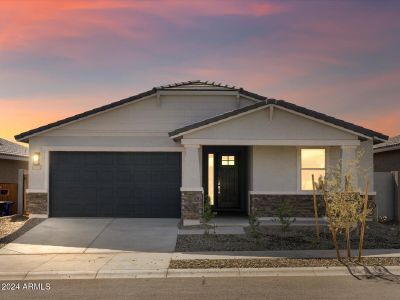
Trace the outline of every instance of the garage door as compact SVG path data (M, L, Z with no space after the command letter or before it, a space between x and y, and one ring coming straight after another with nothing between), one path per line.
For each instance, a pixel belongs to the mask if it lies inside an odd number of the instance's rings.
M50 216L57 217L135 217L158 218L175 218L180 217L181 153L125 152L50 152Z

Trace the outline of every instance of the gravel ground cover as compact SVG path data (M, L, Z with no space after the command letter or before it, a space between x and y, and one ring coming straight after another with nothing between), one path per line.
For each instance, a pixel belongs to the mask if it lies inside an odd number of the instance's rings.
M4 217L0 218L0 248L4 247L4 246L17 238L37 225L45 219L35 218L29 219L28 217L17 215L9 217Z
M211 234L207 236L203 235L179 235L177 240L176 251L181 252L210 251L247 251L270 250L306 250L329 249L334 249L331 239L330 232L326 226L321 227L320 243L316 243L315 230L313 226L292 226L284 235L279 226L260 226L261 237L258 241L252 236L248 227L245 230L246 234L238 235L231 235L225 234L217 235ZM400 249L400 225L390 224L383 224L375 222L370 222L367 226L364 242L364 249L387 249L389 248ZM352 231L352 248L358 248L358 241L357 230ZM340 234L338 238L341 247L344 248L344 238Z
M294 267L325 267L348 266L355 266L359 265L370 266L396 266L400 265L400 257L364 257L360 263L354 260L343 259L341 262L336 259L296 259L276 258L244 259L205 259L183 260L171 260L169 268L173 269L207 269L236 268L271 268Z

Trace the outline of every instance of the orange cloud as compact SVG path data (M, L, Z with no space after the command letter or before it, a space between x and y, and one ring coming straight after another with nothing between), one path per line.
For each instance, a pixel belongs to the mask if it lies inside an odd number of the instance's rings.
M61 119L81 112L84 110L100 105L99 103L95 104L88 99L78 99L74 100L68 99L58 100L38 99L14 99L8 100L4 99L0 99L0 107L2 108L2 112L0 120L0 136L9 140L14 140L14 135Z
M395 136L400 134L400 126L399 115L398 111L400 111L400 106L394 110L387 109L382 112L378 115L374 114L368 115L352 115L351 118L357 124L391 136Z
M84 36L90 30L109 30L116 34L132 38L144 39L148 35L148 31L152 26L150 22L143 22L142 18L144 14L161 17L177 24L186 25L190 23L195 16L243 15L254 16L262 16L279 13L287 9L286 5L257 1L250 2L236 1L214 1L210 0L194 1L179 0L157 1L91 0L37 0L5 1L1 3L0 18L0 50L8 50L28 48L52 38L58 38L67 37L71 38ZM116 11L129 10L130 16L123 16L111 18L105 13ZM139 30L134 31L136 24Z

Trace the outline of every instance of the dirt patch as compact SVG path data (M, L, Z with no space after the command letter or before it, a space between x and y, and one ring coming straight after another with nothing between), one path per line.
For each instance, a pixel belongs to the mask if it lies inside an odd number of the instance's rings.
M316 242L315 230L313 226L292 226L284 235L279 226L260 226L261 236L257 241L251 234L249 228L245 228L245 235L217 235L211 234L207 236L203 235L179 235L177 240L176 251L183 252L210 251L249 251L272 250L305 250L334 249L331 239L330 232L326 226L321 227L320 242ZM364 249L387 249L389 248L400 249L400 226L392 224L383 224L375 222L371 222L367 226L364 242ZM358 232L356 230L352 232L352 248L358 248ZM344 248L345 242L343 235L339 235L338 238L341 248Z
M0 248L4 247L4 246L17 238L37 225L45 219L38 218L34 218L30 219L28 217L17 215L10 217L6 217L0 218Z
M361 264L355 260L350 260L346 259L339 261L336 259L289 259L284 258L268 259L264 258L256 259L205 259L183 260L171 260L169 268L174 269L207 269L238 268L273 268L296 267L325 267L348 266L355 266L359 265L370 266L400 266L400 257L368 257L362 259Z

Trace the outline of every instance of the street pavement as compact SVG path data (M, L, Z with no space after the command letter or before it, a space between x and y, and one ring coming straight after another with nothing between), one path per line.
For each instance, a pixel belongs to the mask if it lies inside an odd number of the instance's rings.
M187 278L153 279L110 279L88 280L66 280L14 281L7 281L14 284L19 283L21 288L24 283L31 284L31 289L11 291L0 291L0 299L116 299L240 299L364 299L400 299L400 281L398 277L373 278L344 276L336 277L323 277L277 277L233 278ZM43 287L43 291L33 289L36 285L36 288Z

